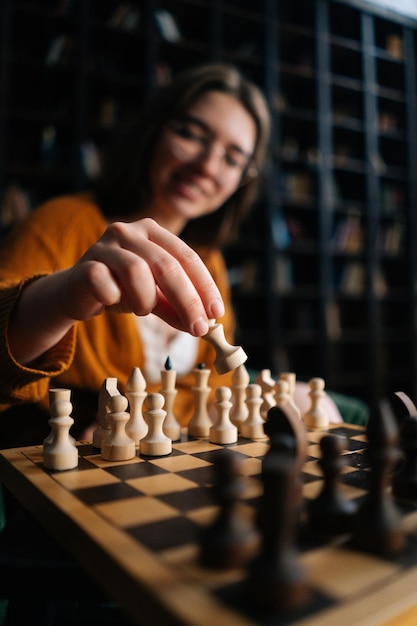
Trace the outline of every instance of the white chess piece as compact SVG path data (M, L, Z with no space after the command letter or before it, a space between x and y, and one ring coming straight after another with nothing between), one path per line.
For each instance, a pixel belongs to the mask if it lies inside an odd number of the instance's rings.
M246 401L248 408L248 417L241 427L241 433L242 437L250 439L260 439L265 437L264 425L264 421L261 415L261 407L263 402L262 395L262 389L260 385L256 384L249 384L246 391L247 396Z
M48 393L49 397L49 406L51 407L53 403L57 400L64 400L70 403L71 399L71 390L64 388L51 388ZM54 436L54 432L52 428L47 437L44 439L43 444L44 447L52 443ZM70 436L73 442L75 443L75 439Z
M144 418L148 426L148 431L144 438L141 440L139 445L140 453L146 456L165 456L171 454L172 450L172 440L163 433L163 423L167 412L163 409L164 403L164 398L162 394L154 393L148 395L145 401L145 405Z
M246 391L250 381L250 376L244 364L238 366L235 370L232 377L232 401L233 405L230 412L230 421L237 427L239 433L243 423L245 422L248 416L248 407L246 403Z
M181 426L176 417L174 410L174 404L177 393L176 384L176 371L170 368L169 359L168 358L166 364L166 369L161 371L161 377L162 387L160 392L164 398L164 409L166 413L163 425L163 432L173 441L178 441L181 437Z
M128 406L128 400L124 395L120 394L110 398L108 404L107 420L110 428L110 434L101 442L101 455L104 460L115 461L125 461L134 458L136 454L136 448L135 441L128 436L126 432L126 425L129 419L129 414L126 410Z
M188 435L192 437L208 437L209 435L212 422L208 413L207 404L208 399L211 389L208 385L210 370L203 367L198 367L193 370L193 372L195 379L195 384L192 388L194 399L194 411L191 419L188 425Z
M232 406L232 402L230 401L232 393L228 387L223 386L216 389L215 395L216 397L216 404L215 404L218 416L217 419L210 429L209 440L214 443L223 444L231 444L237 442L238 438L238 429L230 420L230 410Z
M118 382L117 378L113 377L108 377L103 382L99 391L98 402L98 408L97 417L99 424L93 433L93 446L96 448L101 449L102 442L110 433L110 428L107 421L108 405L109 399L114 396L120 395L120 392L117 386Z
M58 398L50 405L50 411L51 417L49 421L53 434L51 443L44 446L44 464L46 468L60 471L74 469L78 464L78 452L74 440L69 434L70 428L74 422L70 415L72 411L72 403L68 400Z
M309 394L311 401L311 405L308 411L302 416L306 427L314 429L327 428L329 425L329 417L322 407L322 401L324 397L324 391L325 383L323 378L317 377L310 379L309 384L310 389Z
M270 408L276 404L274 395L275 389L275 383L276 381L272 378L270 369L262 369L258 374L255 380L255 384L259 384L261 386L262 392L263 403L262 403L260 412L263 419L266 420L268 411Z
M209 320L209 330L207 334L201 337L213 346L217 355L214 362L214 367L220 375L235 369L241 365L247 360L247 356L242 347L229 344L225 338L223 325L214 321L216 320Z
M126 432L129 437L135 441L135 445L138 446L140 441L146 434L148 428L143 416L143 402L147 395L146 388L146 381L139 367L133 368L126 385L126 396L129 402L129 411L130 417L126 427Z
M282 408L293 413L299 419L301 419L301 415L300 411L292 398L290 394L290 386L287 380L279 378L276 382L275 389L275 397L276 405Z

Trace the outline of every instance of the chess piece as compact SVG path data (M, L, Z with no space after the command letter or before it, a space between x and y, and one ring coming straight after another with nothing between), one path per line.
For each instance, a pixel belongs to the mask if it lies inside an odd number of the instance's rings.
M44 454L44 466L49 469L61 471L73 469L78 466L78 452L74 440L69 434L70 427L73 425L74 421L70 415L72 411L72 403L65 398L69 394L62 394L61 396L57 393L55 398L50 406L50 411L51 417L48 421L53 433L51 443L44 445L43 456Z
M267 414L269 409L275 405L275 380L271 376L271 369L262 369L258 374L255 379L255 384L259 384L261 386L262 392L263 403L260 410L262 418L266 421Z
M237 368L247 360L247 356L242 347L230 345L225 338L223 325L214 321L216 320L210 320L210 325L208 333L202 338L212 345L216 353L216 357L214 363L214 367L220 375Z
M300 421L301 417L300 411L292 398L290 391L290 385L288 381L280 378L276 383L275 388L275 404L281 407L285 407L286 411L294 414L294 417L297 417Z
M261 439L265 437L264 422L260 413L263 400L261 395L262 391L261 386L254 383L253 384L249 384L246 390L246 402L248 409L248 415L246 420L241 424L241 433L242 437L250 439Z
M354 529L352 543L359 548L384 556L395 556L404 548L405 540L405 535L401 525L400 514L393 500L391 490L391 481L392 471L399 459L398 438L398 427L392 411L387 401L383 401L371 411L366 428L368 441L367 453L370 465L369 490L366 497L354 518Z
M274 406L268 412L267 419L264 424L264 431L270 440L270 448L265 455L265 459L270 455L274 455L276 450L279 450L282 444L283 436L289 436L294 439L295 443L294 452L300 463L304 464L307 454L307 438L306 429L304 424L293 411L288 411L286 405L282 406Z
M261 545L260 554L250 563L247 584L247 590L257 607L267 608L267 610L292 611L305 605L310 597L310 591L306 572L299 561L296 540L302 500L302 487L300 479L301 466L296 454L289 449L296 446L295 439L289 434L280 435L281 442L276 446L283 452L270 455L268 461L263 463L262 472L263 491L260 520L261 534Z
M138 447L140 441L146 434L148 428L143 417L143 403L146 396L146 381L139 367L133 368L126 385L126 394L129 404L129 413L130 417L126 425L126 432L128 436L135 441L135 445Z
M230 420L230 411L233 403L230 400L232 393L228 387L223 386L216 389L215 395L216 399L216 403L215 404L218 416L216 422L210 427L209 438L210 442L221 444L229 444L236 443L238 439L238 432L237 428Z
M162 388L161 388L160 392L163 396L165 401L164 408L166 415L163 425L163 432L173 441L178 441L181 437L181 426L176 417L174 411L174 402L177 394L176 383L176 371L172 369L171 361L169 357L168 357L165 363L165 369L161 371Z
M71 401L71 390L63 388L51 388L48 393L49 397L49 407L51 407L53 403L57 400L63 400L69 402ZM46 437L43 442L43 446L45 447L53 442L54 435L54 431L52 428L50 432ZM75 439L70 436L71 440L75 443Z
M239 514L239 501L243 488L239 471L239 463L236 456L225 450L217 456L214 464L215 476L213 491L220 509L213 523L202 532L200 544L201 548L200 557L201 563L206 567L224 568L237 567L242 565L255 555L259 545L259 535L242 514Z
M296 374L293 372L281 372L279 375L279 380L286 381L288 384L288 392L291 400L293 401L294 399L295 390L296 382Z
M250 379L249 374L244 364L238 366L233 373L232 380L232 403L233 405L230 412L230 420L237 428L239 433L243 423L245 422L248 416L248 407L246 403L246 392Z
M404 457L398 470L393 474L392 485L393 492L396 497L417 501L417 416L409 415L403 418L400 433L401 449Z
M93 446L96 448L101 449L102 441L107 438L110 433L110 427L107 421L108 405L109 400L114 396L120 395L120 392L117 386L118 382L117 378L113 377L109 377L104 380L99 392L98 401L98 408L97 417L99 425L93 432Z
M393 394L389 397L389 402L392 410L397 422L399 429L401 429L402 423L405 418L411 415L413 416L417 416L417 407L411 399L406 393L402 391L398 391Z
M101 447L101 455L104 460L113 461L124 461L132 459L136 456L136 445L134 440L129 437L126 432L126 425L129 420L129 414L126 410L128 405L128 401L126 397L121 394L110 397L108 404L107 420L110 432L106 438L102 440Z
M141 455L150 456L165 456L171 454L172 450L172 441L163 431L163 423L167 412L163 409L164 403L164 398L162 394L157 393L153 393L148 395L145 401L145 407L144 418L148 426L148 431L144 438L140 441L139 447Z
M193 372L195 379L195 384L192 388L194 399L194 411L191 419L188 425L188 435L192 437L209 437L212 421L208 413L207 406L208 397L210 393L211 389L208 385L210 370L204 367L204 364L199 364L199 366L193 370Z
M351 530L352 517L357 508L354 502L345 498L339 487L340 472L345 464L345 459L342 455L343 447L343 438L332 435L324 435L320 441L321 457L318 462L324 477L322 490L314 500L309 501L307 505L309 526L316 532L329 536L346 533Z
M329 427L329 417L322 407L322 401L324 397L324 391L325 383L322 378L317 377L310 379L309 384L310 389L309 393L311 400L311 405L308 411L302 417L307 428L316 429L323 429Z

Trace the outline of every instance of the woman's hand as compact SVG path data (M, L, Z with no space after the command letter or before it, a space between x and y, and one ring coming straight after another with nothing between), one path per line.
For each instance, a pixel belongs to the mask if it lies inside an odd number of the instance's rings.
M132 223L116 222L110 225L100 239L92 245L74 266L66 270L34 280L22 292L9 326L9 342L15 358L23 363L28 363L42 354L58 342L76 321L88 320L100 314L107 309L117 312L145 315L153 312L176 328L187 331L196 336L202 336L208 332L208 318L218 318L224 314L224 306L220 293L208 270L196 252L176 236L160 226L153 219L145 218Z
M199 336L208 332L207 319L221 317L224 311L221 295L209 272L197 253L179 238L157 224L154 220L147 218L131 223L116 222L110 225L98 242L91 247L67 274L63 283L62 303L69 317L76 319L87 319L101 313L105 308L124 313L131 312L141 316L154 312L173 326Z

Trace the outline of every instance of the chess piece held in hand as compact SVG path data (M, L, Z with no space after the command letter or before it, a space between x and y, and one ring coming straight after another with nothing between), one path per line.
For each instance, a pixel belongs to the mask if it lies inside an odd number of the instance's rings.
M216 352L216 357L214 363L214 367L219 374L223 374L235 369L241 365L247 360L247 356L242 347L229 344L225 338L223 325L211 319L209 322L210 327L208 333L202 337L205 340L213 346Z

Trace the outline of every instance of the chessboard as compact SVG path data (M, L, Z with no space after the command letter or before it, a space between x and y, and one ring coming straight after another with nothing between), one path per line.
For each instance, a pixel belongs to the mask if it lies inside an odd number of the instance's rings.
M270 447L268 438L251 440L240 437L236 443L227 446L213 443L206 438L190 438L183 429L180 440L173 443L171 455L144 458L139 451L128 461L106 461L90 442L76 442L80 460L74 470L56 471L45 468L42 446L0 451L0 479L57 539L66 546L89 572L138 624L149 623L152 618L159 624L243 626L255 625L340 626L411 624L417 619L417 503L396 500L406 534L406 547L393 557L379 556L352 546L347 533L333 537L316 535L301 524L296 540L297 560L306 573L309 591L308 598L301 607L288 611L279 611L252 604L247 565L226 568L205 566L201 561L201 539L203 530L212 524L219 508L213 495L214 469L218 458L225 453L238 460L242 486L239 498L240 513L250 523L256 523L262 492L261 476L263 460ZM307 455L301 471L303 511L317 497L323 486L320 441L326 433L340 440L344 462L339 477L339 488L347 500L360 504L366 496L370 481L366 434L361 427L339 423L323 430L307 430Z

